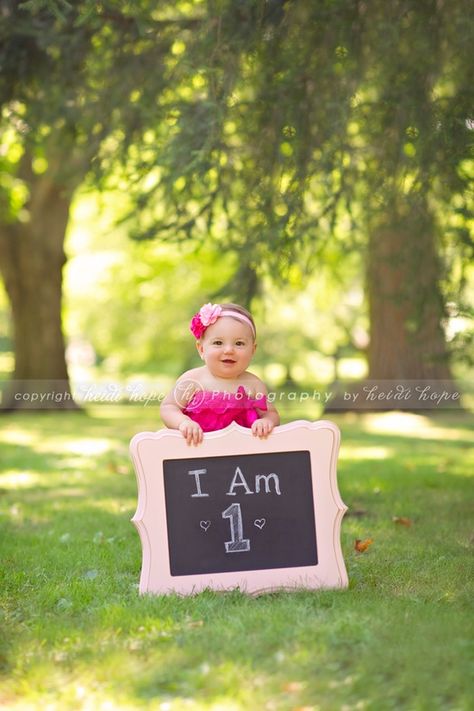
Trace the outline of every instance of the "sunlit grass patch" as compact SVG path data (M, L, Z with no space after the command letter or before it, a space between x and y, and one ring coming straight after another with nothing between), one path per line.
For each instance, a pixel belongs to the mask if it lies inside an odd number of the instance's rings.
M370 447L369 446L343 445L340 452L340 458L353 461L354 459L371 460L381 460L389 458L394 454L393 450L387 447L374 446Z

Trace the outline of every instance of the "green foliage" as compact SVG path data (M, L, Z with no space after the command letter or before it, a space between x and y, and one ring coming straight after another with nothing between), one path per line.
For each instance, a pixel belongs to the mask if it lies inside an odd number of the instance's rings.
M171 114L158 139L159 161L164 168L158 194L176 209L179 203L178 220L171 220L173 228L189 229L190 220L199 232L191 204L196 199L211 220L216 207L224 209L234 240L244 233L252 246L257 242L247 232L268 235L263 241L275 247L310 233L313 244L321 231L320 219L328 213L334 225L339 204L351 213L351 203L364 198L364 212L383 210L398 195L402 181L407 201L437 182L437 192L462 192L466 179L459 168L472 141L469 119L472 102L472 67L464 53L474 32L466 0L457 0L446 6L409 2L392 4L388 13L385 3L376 0L361 7L359 3L246 3L245 9L229 1L210 8L199 35L183 34L179 50L167 66L174 73L175 91L162 96ZM158 221L162 229L172 229L165 221Z
M159 99L166 116L150 143L149 136L128 155L138 175L147 175L159 164L154 182L145 192L141 181L136 182L138 211L131 218L139 238L209 239L235 252L246 268L261 278L268 274L288 280L296 259L312 271L324 263L342 261L352 249L365 250L367 234L382 224L413 234L412 271L405 276L410 284L423 267L423 255L416 250L419 229L443 233L438 246L444 266L443 281L445 300L466 298L453 288L452 253L465 265L473 254L469 233L473 216L471 200L464 195L473 178L470 156L473 132L474 74L467 48L474 43L474 29L468 1L458 0L445 4L408 0L387 5L383 2L284 3L255 0L244 5L227 2L209 5L205 17L199 15L200 32L183 31L165 65L174 83ZM446 242L444 225L455 214L459 226ZM427 300L422 289L418 298Z
M200 245L196 239L176 245L150 241L129 241L124 230L114 227L117 200L124 202L119 194L101 195L79 194L74 206L66 249L70 257L65 272L65 328L70 340L91 343L98 355L101 375L155 374L165 372L173 376L198 363L196 351L188 329L189 318L207 300L231 300L240 294L248 303L247 276L235 253L222 252L211 244ZM269 370L269 384L280 382L282 368L291 369L296 380L313 386L331 377L334 368L329 362L323 372L313 361L318 352L331 357L338 347L353 344L353 348L363 348L368 326L362 305L361 263L356 253L345 259L322 267L316 276L294 264L286 287L276 286L270 277L259 281L259 298L253 309L258 329L258 347L252 368L265 369L271 364L279 366Z
M155 11L155 3L145 1L119 6L114 2L97 3L86 0L72 4L61 0L32 0L28 3L8 2L2 14L0 34L3 40L0 51L0 106L2 110L1 128L13 133L19 146L17 165L11 167L14 176L28 184L34 181L35 172L45 172L57 182L73 190L88 175L99 182L101 176L126 155L132 142L152 120L153 126L161 117L155 100L164 87L162 63L173 42L173 22L162 21ZM141 83L137 89L137 76Z
M29 203L41 175L72 191L87 178L102 190L112 189L123 194L116 216L137 241L180 242L189 270L146 249L134 251L135 261L150 260L150 265L115 265L112 292L100 294L100 306L111 314L111 327L103 328L103 312L85 307L78 329L90 333L101 356L118 349L122 367L145 366L155 354L151 333L161 325L171 337L156 353L164 361L184 347L174 327L193 300L230 297L249 305L272 279L291 283L298 270L306 277L327 265L339 277L354 273L351 252L358 251L364 260L367 232L378 222L395 217L417 238L412 216L426 213L439 233L440 251L446 265L443 286L446 300L462 310L469 281L466 266L472 254L472 198L466 190L474 175L469 153L472 142L473 68L469 51L474 42L470 3L466 0L443 3L400 0L387 6L382 0L300 3L281 0L152 2L34 0L6 3L0 21L0 105L2 109L0 159L0 204L3 224L29 220ZM352 340L350 319L345 311L322 350L331 350ZM125 355L129 332L119 312L122 299L124 312L136 314L135 350ZM177 280L183 296L167 311L160 305ZM203 258L203 279L192 288L187 276ZM198 256L193 241L214 245ZM359 312L356 327L367 328ZM168 274L168 269L177 269L177 279ZM226 253L223 266L215 256Z
M52 705L65 710L91 708L197 710L228 708L233 710L319 708L331 711L346 707L370 709L469 710L472 697L472 578L469 574L471 535L472 420L456 416L388 415L335 418L343 433L338 485L349 510L342 525L342 544L350 582L348 591L280 593L251 598L239 592L205 593L192 597L137 595L141 558L139 536L129 521L136 507L136 485L127 451L128 439L136 432L158 428L157 412L141 408L100 407L88 414L13 415L3 422L0 521L2 531L0 605L2 632L0 643L0 702L7 708L35 708ZM364 555L354 552L354 539L370 537L375 541ZM393 523L393 516L408 516L413 522L410 528ZM308 415L305 408L294 416Z
M175 375L179 369L184 370L197 364L194 343L189 331L188 324L192 315L218 286L228 280L235 268L235 259L230 255L225 257L210 247L198 249L193 245L174 250L154 244L133 244L121 251L115 251L113 263L107 266L102 277L96 285L93 305L88 293L77 291L73 300L76 333L92 342L100 360L109 359L104 365L112 372L127 373L148 371L154 373L168 371Z

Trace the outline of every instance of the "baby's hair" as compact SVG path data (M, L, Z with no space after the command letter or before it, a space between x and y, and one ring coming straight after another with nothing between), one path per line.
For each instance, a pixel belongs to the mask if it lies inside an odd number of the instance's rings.
M240 305L234 303L228 302L223 303L219 303L223 310L236 311L244 316L249 319L253 326L254 332L254 340L256 340L256 329L254 320L250 312L244 307Z

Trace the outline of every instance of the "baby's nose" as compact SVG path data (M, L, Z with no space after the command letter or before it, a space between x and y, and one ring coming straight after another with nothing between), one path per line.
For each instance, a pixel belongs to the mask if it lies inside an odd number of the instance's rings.
M233 344L228 343L230 344L224 344L224 352L232 352L234 347Z

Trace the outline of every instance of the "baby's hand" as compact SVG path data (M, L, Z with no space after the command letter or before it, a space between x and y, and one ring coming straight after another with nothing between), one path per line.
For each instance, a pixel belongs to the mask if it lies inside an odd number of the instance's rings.
M180 423L178 428L181 433L186 440L188 445L194 444L195 446L199 444L203 441L203 431L199 424L189 419L187 419Z
M260 418L253 423L251 428L253 435L262 438L267 438L269 434L270 434L274 427L273 422L269 419L264 418Z

